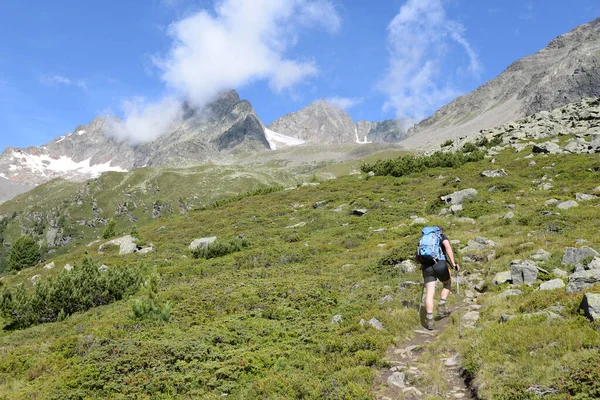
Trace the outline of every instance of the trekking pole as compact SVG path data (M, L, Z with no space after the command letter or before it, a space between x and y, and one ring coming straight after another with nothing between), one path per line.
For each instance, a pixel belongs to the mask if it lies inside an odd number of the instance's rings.
M459 272L457 268L456 270L455 269L456 273L457 292L458 312L458 318L459 334L459 338L462 338L461 322L460 313L460 300L459 281Z

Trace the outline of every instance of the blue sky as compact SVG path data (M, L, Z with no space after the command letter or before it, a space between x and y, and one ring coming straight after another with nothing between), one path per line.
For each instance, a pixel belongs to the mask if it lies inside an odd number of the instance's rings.
M501 73L511 62L541 49L553 38L600 16L600 2L593 0L500 0L227 0L215 1L169 0L105 0L100 2L28 0L4 0L0 8L0 148L40 145L66 133L100 115L113 114L125 119L128 132L122 137L140 142L161 133L151 130L176 116L177 103L186 99L200 105L228 86L252 103L261 119L267 124L320 98L329 99L344 107L355 120L416 119L426 117L458 95L467 93Z

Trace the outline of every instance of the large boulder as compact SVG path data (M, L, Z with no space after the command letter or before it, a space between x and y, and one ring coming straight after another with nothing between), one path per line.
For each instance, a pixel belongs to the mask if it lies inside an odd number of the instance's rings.
M524 283L530 285L536 281L538 273L538 269L536 265L533 261L527 260L523 261L519 260L515 260L510 263L511 273L511 277L512 283L516 285L520 285Z
M448 204L457 205L461 204L467 199L475 197L478 193L476 189L470 188L455 192L445 196L441 196L441 200Z
M557 154L561 153L561 150L559 145L555 143L551 142L543 142L545 143L535 144L532 149L533 153L555 154Z
M585 314L590 320L595 321L600 321L600 294L592 293L586 293L583 298L581 306Z
M206 238L201 238L193 240L189 246L189 250L194 250L198 248L201 248L206 247L217 240L217 237L204 237Z
M504 169L500 169L498 170L487 170L480 173L481 176L484 177L491 177L489 178L499 177L508 176L508 174Z
M400 270L405 273L409 273L413 272L418 268L417 264L413 261L409 259L401 262L399 265Z
M600 256L599 252L589 247L585 246L580 248L566 247L562 260L562 265L574 265L578 263L582 260L589 257L596 257Z
M550 259L552 254L543 249L538 249L534 254L529 257L533 260L540 261L546 261Z
M511 271L502 271L504 272L500 272L495 275L492 281L493 285L500 285L504 283L509 282L511 279Z
M594 269L595 270L590 270L578 272L571 274L568 278L568 283L566 287L566 292L569 293L579 292L592 286L595 284L600 282L600 270Z
M587 269L600 269L600 257L594 257L594 259L587 265Z
M559 209L566 210L574 207L578 207L579 204L575 201L573 200L569 200L564 202L559 203L556 207Z

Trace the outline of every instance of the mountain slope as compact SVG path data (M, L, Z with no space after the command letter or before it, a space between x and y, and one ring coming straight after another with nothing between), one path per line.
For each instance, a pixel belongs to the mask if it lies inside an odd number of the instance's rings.
M268 129L281 134L310 142L324 144L363 143L368 142L397 142L403 137L404 132L396 121L371 122L360 121L357 125L345 111L323 100L319 100L300 110L282 117L270 124Z
M480 130L500 125L543 110L549 110L586 97L600 97L600 18L571 31L551 41L548 46L537 53L514 62L500 75L469 94L460 97L440 109L430 117L409 130L407 139L402 144L409 147L418 147L438 144L446 140L476 133Z

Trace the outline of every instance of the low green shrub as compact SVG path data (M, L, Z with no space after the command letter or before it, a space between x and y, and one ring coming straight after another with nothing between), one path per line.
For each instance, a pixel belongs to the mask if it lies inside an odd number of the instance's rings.
M447 168L456 168L466 163L479 161L483 159L484 153L480 151L474 151L469 154L457 153L446 153L438 152L426 157L417 157L409 155L387 160L380 160L372 164L363 164L360 169L366 173L373 171L378 176L385 176L390 175L396 177L404 176L416 172L421 172L428 168L444 167Z
M144 284L144 297L132 300L132 317L137 320L152 320L162 322L170 322L172 303L168 301L162 305L157 297L160 281L160 276L154 272Z
M452 145L453 143L454 145L454 141L450 139L449 139L445 141L439 146L442 148L448 147Z
M197 259L199 258L208 259L224 256L233 253L241 251L241 250L250 246L250 242L244 238L236 238L225 242L214 242L204 247L199 247L193 250L192 251L192 256Z
M108 239L114 237L116 234L114 229L116 224L114 220L111 219L108 223L108 224L104 231L103 232L103 236L102 234L103 239Z
M11 248L7 261L7 269L13 271L18 271L24 268L30 267L36 264L40 260L41 254L39 245L29 236L22 236L15 241Z
M126 295L135 292L141 283L141 276L139 272L131 268L114 268L104 272L100 272L97 265L87 256L80 265L75 265L72 271L63 270L57 277L38 281L33 291L27 290L23 284L10 288L4 288L0 293L0 314L9 322L9 326L13 328L24 328L32 325L60 320L76 312L84 311L97 306L108 304L121 299Z

